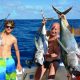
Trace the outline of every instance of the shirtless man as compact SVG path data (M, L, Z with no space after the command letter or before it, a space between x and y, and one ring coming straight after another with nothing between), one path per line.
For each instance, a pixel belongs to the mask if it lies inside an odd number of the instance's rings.
M56 71L58 67L58 65L60 61L60 48L58 43L57 40L59 37L60 30L60 26L59 23L54 23L52 26L52 28L49 35L48 46L49 44L48 49L48 51L46 55L45 56L45 60L46 60L42 66L39 66L35 74L35 80L41 80L46 70L49 70L48 79L49 80L54 80L55 78ZM43 20L42 24L43 23L44 26L46 22Z
M16 70L15 63L11 55L12 55L11 52L11 48L13 44L16 53L17 59L17 69L20 71L22 68L20 62L20 57L17 43L17 40L11 33L14 27L14 22L12 20L8 20L6 21L5 22L4 28L5 26L5 28L3 32L1 33L0 34L0 80L16 80Z

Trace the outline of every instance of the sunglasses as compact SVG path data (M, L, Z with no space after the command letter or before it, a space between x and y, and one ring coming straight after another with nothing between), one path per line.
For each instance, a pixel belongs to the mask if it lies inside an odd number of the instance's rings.
M6 28L14 29L13 28L15 27L6 26Z
M52 31L55 27L55 26L51 29Z

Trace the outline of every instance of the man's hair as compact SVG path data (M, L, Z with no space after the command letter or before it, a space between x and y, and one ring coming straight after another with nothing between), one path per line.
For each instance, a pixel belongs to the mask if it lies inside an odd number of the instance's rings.
M14 25L15 25L13 20L6 20L4 26L7 26L9 24L12 26L10 27L14 27Z
M60 28L60 24L58 22L54 22L56 23L53 23L51 28L58 27L53 25L56 25L54 24L58 25L59 29Z

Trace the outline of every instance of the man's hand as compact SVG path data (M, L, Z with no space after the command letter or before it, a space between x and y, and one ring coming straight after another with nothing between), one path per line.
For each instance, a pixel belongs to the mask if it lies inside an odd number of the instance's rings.
M65 15L63 14L57 16L59 17L59 18L64 21L65 25L69 28L69 31L71 29L69 24L67 20Z
M58 56L56 53L52 53L54 54L50 54L52 58L53 57L54 58Z
M66 16L63 14L57 16L60 18L66 20Z
M47 19L43 19L42 24L45 25L47 21L45 20Z
M59 56L55 53L51 54L46 54L45 58L47 62L48 61L52 61L58 57Z

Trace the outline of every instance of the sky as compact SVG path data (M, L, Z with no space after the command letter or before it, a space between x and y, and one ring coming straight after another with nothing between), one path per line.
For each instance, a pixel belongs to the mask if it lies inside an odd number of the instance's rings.
M58 18L58 16L55 12L54 10L53 12L52 5L61 11L63 11L70 7L72 7L72 10L66 15L68 19L80 19L80 0L0 0L0 19L2 19L6 18L9 13L11 15L7 18L12 19L42 19L41 10L43 10L44 16L50 18L50 17L56 19Z

